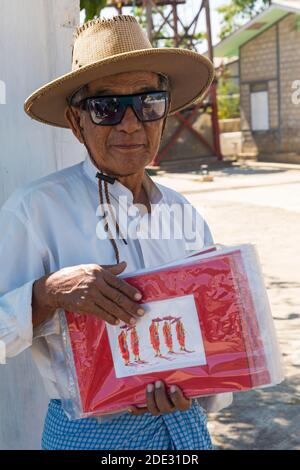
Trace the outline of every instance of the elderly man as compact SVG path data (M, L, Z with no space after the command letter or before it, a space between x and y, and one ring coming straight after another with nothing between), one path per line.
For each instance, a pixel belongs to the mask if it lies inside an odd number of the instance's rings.
M211 449L204 410L218 410L230 403L231 394L196 400L187 399L179 387L173 386L168 393L162 381L147 385L146 396L147 406L143 408L132 407L126 412L103 417L69 420L63 409L60 391L63 383L67 383L66 369L57 374L52 352L64 362L58 311L64 309L98 317L114 326L122 321L131 326L145 313L140 303L141 293L117 276L122 273L159 265L183 257L212 243L209 227L188 201L179 194L152 181L145 169L157 153L167 116L199 99L207 92L213 77L213 67L207 59L196 53L180 49L154 49L133 16L118 16L109 20L97 19L87 23L78 29L74 46L72 71L37 90L25 102L25 111L33 118L51 125L70 128L77 139L86 146L87 154L84 162L54 173L19 189L6 202L0 213L1 240L0 247L0 262L7 267L0 273L0 340L5 341L8 358L14 356L30 346L50 399L42 440L43 449ZM147 236L148 222L155 222L163 213L163 224L167 221L172 203L190 208L185 224L195 227L195 240L190 240L182 230L180 237L174 235L174 226L168 237ZM135 220L135 229L125 233L127 225L123 221L130 216ZM106 203L112 209L108 216L102 209Z

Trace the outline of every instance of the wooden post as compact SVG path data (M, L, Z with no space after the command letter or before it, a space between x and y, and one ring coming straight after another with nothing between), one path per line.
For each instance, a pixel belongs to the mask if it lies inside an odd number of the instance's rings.
M220 142L220 132L218 116L217 90L216 79L210 89L210 93L212 108L212 123L213 135L214 147L218 160L222 160L222 156ZM213 48L212 43L211 23L210 10L210 5L209 0L204 0L204 5L206 17L207 38L208 46L208 50L210 61L214 62Z
M146 10L147 29L147 33L149 41L152 43L153 37L153 29L152 10L152 0L144 0L144 6Z
M178 21L177 6L175 2L172 4L173 16L173 20L174 38L174 47L177 47L178 45Z

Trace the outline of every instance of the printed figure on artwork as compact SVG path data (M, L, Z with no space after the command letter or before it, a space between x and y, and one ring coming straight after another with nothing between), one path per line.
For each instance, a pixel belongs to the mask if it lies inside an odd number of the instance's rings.
M171 323L170 323L173 319L174 318L170 316L168 317L164 317L163 332L164 340L168 350L168 353L172 354L174 353L173 348L173 340L171 328Z
M125 326L120 327L121 331L122 330L118 336L118 342L120 351L125 365L128 365L129 363L130 355L127 342L127 327Z
M162 357L162 355L160 351L160 345L159 328L159 324L162 320L159 318L153 318L151 324L149 328L150 335L150 339L153 349L155 353L155 357Z
M176 317L169 315L161 318L159 317L153 318L149 327L149 335L150 343L153 349L154 357L163 360L171 360L168 356L183 353L190 353L195 352L186 348L186 334L184 324L181 317ZM126 325L120 327L121 331L118 336L119 349L125 366L131 365L144 364L148 361L141 360L140 341L136 325L132 326ZM161 338L163 338L163 343L167 350L163 355L161 351Z
M180 351L183 351L188 353L195 352L187 349L186 348L185 343L186 339L185 328L183 322L181 321L181 317L175 317L172 323L175 323L176 327L175 325L177 340L178 342L180 347Z
M113 359L116 376L118 378L188 367L206 364L206 358L200 323L197 309L193 295L184 296L146 303L142 304L146 313L135 325L122 324L117 326L107 325L110 347Z
M145 363L145 361L142 361L140 357L140 352L139 339L137 331L136 326L130 326L124 325L119 328L122 330L118 337L119 348L125 365L127 366L136 363ZM130 344L130 351L128 345L128 340ZM130 357L133 357L133 360L130 361Z

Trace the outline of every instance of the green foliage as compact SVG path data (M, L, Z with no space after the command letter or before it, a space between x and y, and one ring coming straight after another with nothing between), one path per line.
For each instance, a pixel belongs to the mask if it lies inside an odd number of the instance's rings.
M136 17L137 20L142 27L142 28L146 30L147 24L146 12L144 8L140 7L133 7L133 10L131 14Z
M100 11L106 6L107 0L80 0L80 10L85 9L86 14L85 19L85 21L92 20L95 16L99 16L100 15Z
M235 30L241 26L244 22L251 19L271 4L271 0L231 0L229 4L219 7L217 11L222 15L220 38L223 39L230 34Z
M217 94L219 119L232 119L240 117L240 100L239 89L237 85L229 78L225 79L221 78L218 84Z

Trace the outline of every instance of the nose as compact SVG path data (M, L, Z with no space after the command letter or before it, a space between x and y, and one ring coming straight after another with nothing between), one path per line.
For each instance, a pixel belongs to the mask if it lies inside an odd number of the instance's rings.
M116 126L116 130L120 131L124 131L130 134L135 132L136 131L141 129L142 124L138 119L135 114L133 110L130 106L127 106L124 116L121 122L117 125Z

